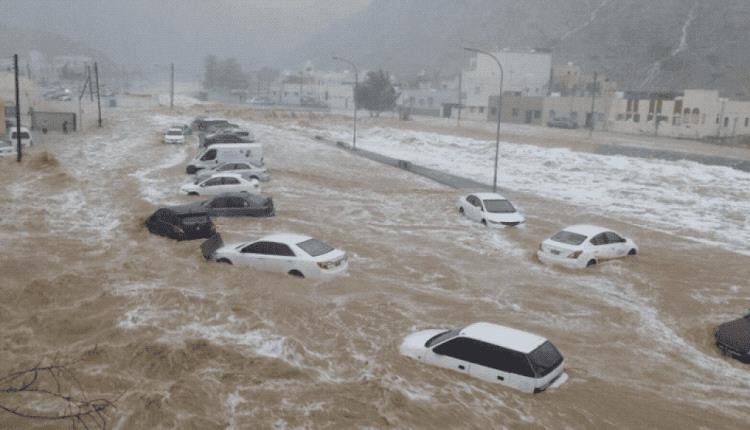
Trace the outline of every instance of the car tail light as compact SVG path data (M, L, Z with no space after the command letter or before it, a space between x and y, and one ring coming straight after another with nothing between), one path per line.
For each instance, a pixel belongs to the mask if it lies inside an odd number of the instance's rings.
M575 251L569 254L567 257L572 259L576 259L581 255L583 251L581 250L577 250L579 251Z

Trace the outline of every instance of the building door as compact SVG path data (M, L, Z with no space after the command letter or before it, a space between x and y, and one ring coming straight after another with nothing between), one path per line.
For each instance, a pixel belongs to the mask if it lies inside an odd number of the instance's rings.
M585 123L585 127L589 127L589 129L592 125L593 119L592 113L591 112L587 112L589 113L586 113Z
M525 122L526 124L530 124L532 121L533 115L533 111L531 110L526 110L525 115Z

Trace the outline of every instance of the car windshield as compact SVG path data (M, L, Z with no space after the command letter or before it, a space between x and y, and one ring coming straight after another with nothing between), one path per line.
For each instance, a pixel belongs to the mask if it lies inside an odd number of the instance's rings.
M562 356L553 344L547 341L527 355L537 377L542 377L548 374L558 366L563 360Z
M483 200L487 212L494 213L514 213L515 209L511 203L507 200Z
M461 330L460 328L457 329L449 330L441 333L431 338L425 343L425 347L431 347L437 344L439 344L454 337L458 336Z
M298 243L297 246L299 247L311 256L316 257L330 252L335 249L327 244L316 239L310 239L303 242Z
M172 136L178 136L182 135L182 132L179 130L169 130L168 132L167 130L167 135Z
M586 240L586 236L579 234L570 232L563 230L552 236L551 240L553 241L571 245L579 245Z

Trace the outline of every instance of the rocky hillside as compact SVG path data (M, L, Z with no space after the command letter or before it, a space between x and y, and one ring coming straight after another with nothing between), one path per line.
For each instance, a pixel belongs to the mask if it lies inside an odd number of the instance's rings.
M339 22L299 48L286 58L288 65L298 65L301 59L310 59L320 66L329 66L332 53L348 56L365 68L383 67L401 75L413 75L421 70L446 75L455 73L466 58L462 46L527 48L542 47L552 49L554 63L575 62L608 73L626 88L646 90L656 89L711 88L719 89L730 95L750 93L750 3L746 0L589 0L466 0L373 0L368 8L348 20Z

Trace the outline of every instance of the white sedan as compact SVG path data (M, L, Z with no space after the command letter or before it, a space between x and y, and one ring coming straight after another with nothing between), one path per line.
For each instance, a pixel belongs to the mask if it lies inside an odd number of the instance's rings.
M186 184L181 187L181 191L189 195L213 195L236 192L243 192L253 194L260 194L261 192L259 181L255 179L247 179L240 174L225 172L215 174L208 178L194 181L193 183Z
M495 225L514 226L525 222L524 216L514 207L512 203L501 195L496 193L475 193L466 196L460 197L457 204L459 213L474 221L480 222L485 225Z
M527 332L508 327L482 322L478 322L465 327L451 330L425 330L414 333L406 337L400 347L401 354L426 363L460 372L487 382L505 385L529 393L536 393L551 387L556 388L567 380L567 375L564 371L564 359L554 345L543 337Z
M185 144L185 138L184 131L179 128L174 127L169 129L165 132L164 139L164 143L171 144Z
M583 268L592 266L603 260L635 255L640 251L633 241L613 231L602 227L591 225L575 225L566 228L541 243L537 255L540 261L546 264L552 264L564 266L570 268Z
M281 233L267 236L252 242L244 242L225 245L220 236L216 235L200 246L204 257L219 262L248 266L258 270L271 272L284 273L301 278L323 279L327 280L344 273L348 270L348 261L347 254L342 250L336 249L323 242L308 236L296 234Z
M239 162L231 163L223 163L206 169L197 173L195 179L198 180L202 180L215 174L221 172L230 172L240 174L246 178L260 180L258 181L266 182L270 180L270 176L267 167L264 165L257 165L250 162Z

